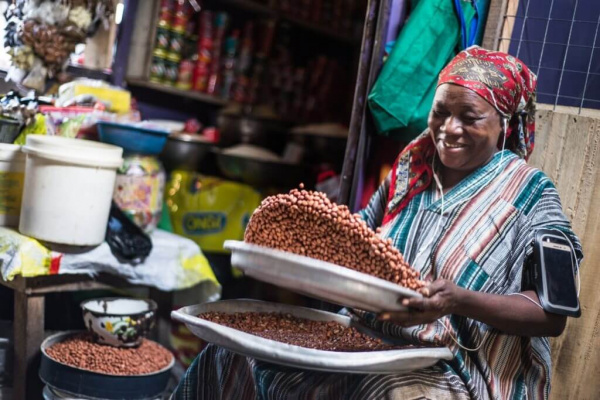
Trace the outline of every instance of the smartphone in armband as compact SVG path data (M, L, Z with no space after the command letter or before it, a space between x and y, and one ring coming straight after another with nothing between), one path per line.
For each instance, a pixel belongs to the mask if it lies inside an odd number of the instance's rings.
M577 260L571 244L563 234L555 230L541 229L535 234L533 257L530 270L529 282L537 293L542 307L547 312L575 317L579 317L581 313L575 278L577 271Z

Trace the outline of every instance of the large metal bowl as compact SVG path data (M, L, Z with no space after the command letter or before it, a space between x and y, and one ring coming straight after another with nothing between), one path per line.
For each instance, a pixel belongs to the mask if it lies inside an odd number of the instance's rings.
M306 153L305 162L327 162L336 165L341 165L344 159L346 146L347 138L343 137L338 137L293 133L291 136L293 141L303 147Z
M193 334L204 340L243 355L265 361L291 367L330 372L369 374L382 374L407 372L429 367L441 360L452 360L453 354L447 347L427 348L413 348L392 350L361 352L338 352L319 350L292 345L260 337L199 318L198 315L207 312L221 312L225 313L250 312L291 314L295 317L318 321L335 321L346 327L351 326L366 334L380 338L392 344L401 345L398 340L389 340L357 324L346 316L308 308L251 300L227 300L185 307L171 313L172 318L185 324Z
M405 298L423 297L422 295L412 290L379 278L331 263L292 253L240 241L228 240L224 242L224 248L232 252L231 265L240 269L247 275L257 280L269 283L304 295L340 305L378 313L392 311L400 312L408 310L398 300Z
M246 115L221 113L217 119L217 125L219 129L219 147L227 147L239 144L253 144L270 149L277 152L283 150L287 140L286 134L291 125L278 120L264 119Z
M216 145L200 135L183 133L172 133L169 137L160 157L168 173L174 170L200 171L203 161L205 161L211 150Z
M217 162L222 174L230 179L237 180L254 186L263 187L273 187L288 188L297 187L302 182L311 186L312 180L309 168L304 166L280 162L265 161L238 156L224 154L221 150L217 154Z
M96 399L126 399L137 400L156 399L166 390L170 376L170 371L175 361L174 357L169 365L161 370L150 374L128 376L104 374L81 369L56 361L47 354L46 349L56 343L61 342L74 335L81 333L77 331L60 332L49 337L41 344L41 363L39 375L43 382L53 388L72 396Z

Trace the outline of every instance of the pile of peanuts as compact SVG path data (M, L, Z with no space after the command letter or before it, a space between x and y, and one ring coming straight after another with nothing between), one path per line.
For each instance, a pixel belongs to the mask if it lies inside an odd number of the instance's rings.
M120 348L95 343L90 334L84 333L54 344L46 349L46 353L54 360L77 368L105 374L129 376L147 374L159 371L171 363L173 356L167 349L152 341L144 339L138 348Z
M384 239L370 229L358 214L352 214L345 205L337 205L329 200L324 193L302 190L303 184L299 189L293 189L287 194L281 194L266 198L252 216L246 229L244 240L249 243L277 249L329 262L380 278L420 292L424 291L425 282L418 279L419 274L406 263L402 255L393 245L391 239Z
M207 312L197 317L264 338L302 347L328 351L349 352L391 350L401 348L386 344L379 339L368 336L351 327L346 327L334 321L316 321L295 317L290 314L250 312L231 313Z

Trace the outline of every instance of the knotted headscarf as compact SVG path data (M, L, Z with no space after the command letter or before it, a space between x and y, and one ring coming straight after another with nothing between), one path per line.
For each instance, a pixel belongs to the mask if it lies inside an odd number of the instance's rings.
M535 94L537 78L522 61L505 53L486 50L476 45L459 53L439 74L438 86L449 83L465 87L477 93L496 109L504 117L506 147L527 161L534 148L535 119ZM433 178L432 161L436 152L435 145L428 130L427 130L406 146L397 159L392 170L388 203L383 222L385 224L396 216L410 201L413 197L429 187Z

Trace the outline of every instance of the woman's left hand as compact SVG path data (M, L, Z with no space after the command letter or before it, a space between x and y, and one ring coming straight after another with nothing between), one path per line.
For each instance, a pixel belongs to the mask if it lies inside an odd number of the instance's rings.
M443 279L438 279L430 284L427 288L429 292L429 297L402 299L402 305L407 307L409 311L391 312L385 312L379 315L379 320L389 321L393 322L401 326L406 327L431 323L440 318L446 315L454 313L457 308L458 298L462 289L457 286L451 281Z

